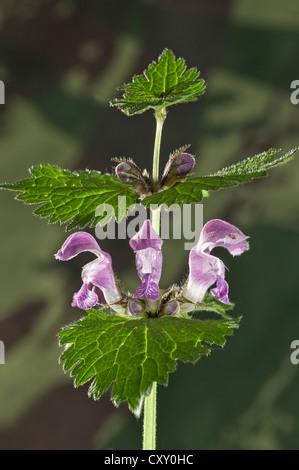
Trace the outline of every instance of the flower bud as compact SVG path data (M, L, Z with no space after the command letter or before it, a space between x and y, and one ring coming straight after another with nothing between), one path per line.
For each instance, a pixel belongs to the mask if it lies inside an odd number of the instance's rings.
M130 298L127 304L127 311L129 315L134 316L141 314L144 310L144 305L141 301L134 299Z
M161 182L161 186L164 190L172 186L180 180L185 178L189 175L193 168L195 164L195 158L191 154L187 153L183 153L186 148L186 146L182 151L175 154L171 157L166 165L162 178Z
M140 169L131 161L127 160L120 161L116 159L114 160L119 162L115 168L115 172L118 178L121 182L126 183L132 184L135 189L139 194L144 195L151 195L151 190L147 176L145 171L142 173Z
M162 310L162 314L167 315L175 315L179 313L180 311L180 305L178 301L176 300L172 300L165 304Z
M132 182L143 178L142 175L141 171L133 162L125 160L126 161L122 161L116 166L115 171L117 176L120 180L121 181L125 183Z

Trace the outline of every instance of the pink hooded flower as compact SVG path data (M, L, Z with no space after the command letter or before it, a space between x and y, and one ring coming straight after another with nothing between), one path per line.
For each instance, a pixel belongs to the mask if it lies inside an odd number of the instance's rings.
M184 298L195 304L199 302L202 302L208 289L216 283L216 286L210 291L216 300L218 300L226 304L230 304L228 296L228 285L225 279L225 267L223 262L217 257L210 254L211 250L216 247L225 247L233 256L238 255L249 249L247 238L237 227L219 219L214 219L205 224L203 228L197 245L190 251L189 260L189 276L186 284L183 289L182 294Z
M77 232L69 236L55 256L56 259L66 261L85 251L90 251L96 255L96 259L85 265L82 270L82 278L83 284L80 290L74 294L73 299L72 306L87 309L91 308L98 303L102 303L113 304L119 302L123 296L117 284L112 267L112 261L110 255L102 250L93 236L86 232Z

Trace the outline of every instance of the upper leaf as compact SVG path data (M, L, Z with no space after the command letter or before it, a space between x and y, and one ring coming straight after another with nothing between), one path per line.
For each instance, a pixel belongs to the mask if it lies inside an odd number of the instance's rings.
M64 365L64 370L71 370L71 374L75 379L75 385L79 386L91 380L88 394L97 399L113 384L111 397L115 405L119 405L122 401L127 400L131 410L138 416L140 413L144 397L150 392L152 383L156 382L166 385L168 380L168 374L176 369L176 360L195 362L203 355L208 355L211 351L211 345L224 346L226 336L232 334L232 330L238 327L237 321L231 320L219 320L203 321L165 316L159 319L155 318L130 319L118 316L108 316L102 312L90 309L87 316L78 321L67 326L60 333L60 344L67 346L60 358Z
M283 164L287 163L292 159L294 154L299 148L295 148L283 155L279 156L283 149L272 149L272 148L253 157L248 158L235 164L233 164L228 167L224 168L210 177L221 177L229 179L229 177L237 182L246 182L258 177L266 176L268 170Z
M74 172L63 170L55 166L47 165L41 165L30 169L32 177L12 184L1 184L0 188L12 190L21 192L16 198L31 204L40 204L34 213L42 217L49 217L50 224L59 221L62 223L70 222L66 229L82 228L88 225L94 226L100 221L102 217L95 214L97 208L102 204L109 204L113 207L117 221L127 214L118 211L118 196L126 196L126 208L135 203L137 195L131 187L119 181L117 177L112 175L103 175L96 171L89 171L89 170ZM113 215L112 211L105 216L106 224Z
M186 69L185 61L181 57L177 60L172 52L168 49L164 49L157 61L149 65L142 75L134 76L131 83L122 86L117 89L126 91L122 98L112 100L110 104L117 107L127 115L140 114L150 108L158 109L165 108L171 105L197 100L199 96L205 92L205 83L203 79L199 78L199 73L196 68Z
M143 203L147 206L151 204L168 204L166 205L185 203L195 203L201 201L205 191L210 191L235 186L239 184L248 182L260 177L266 176L268 170L275 167L289 162L298 148L296 148L279 157L280 149L271 149L255 156L246 159L221 170L211 175L190 179L164 191L156 193L143 199Z
M203 197L203 189L199 183L193 183L193 178L184 182L179 182L174 186L170 188L153 194L144 198L141 203L145 204L147 208L152 204L156 204L158 205L165 204L170 207L173 204L179 204L183 203L188 204L197 203L201 201Z

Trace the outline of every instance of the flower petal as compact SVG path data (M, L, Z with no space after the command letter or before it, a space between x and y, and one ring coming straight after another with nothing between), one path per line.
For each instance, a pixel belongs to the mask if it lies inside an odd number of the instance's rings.
M142 283L137 289L134 298L139 298L144 296L148 299L155 300L159 300L159 288L158 284L161 276L162 264L162 258L161 247L163 242L159 236L152 227L150 221L146 220L141 229L130 241L130 245L136 253L136 265L137 271Z
M111 258L109 254L102 252L98 258L84 266L82 272L82 279L85 284L90 284L97 287L102 291L105 301L109 304L115 303L121 300L123 296L117 284L113 271Z
M217 286L214 288L210 290L215 299L220 301L228 305L231 305L231 302L229 301L228 294L228 289L229 291L228 283L221 276L217 276Z
M98 296L93 290L90 290L88 284L84 283L79 291L73 295L73 300L71 305L74 307L78 307L85 310L94 307L98 302L99 301Z
M55 254L55 258L62 261L66 261L74 257L83 252L88 251L92 252L98 256L103 253L94 237L86 232L76 232L68 237L64 243L59 251Z
M144 295L150 299L157 300L159 297L159 288L158 283L160 279L161 275L162 267L162 253L150 247L145 249L141 250L136 253L136 266L138 274L142 282L142 285L138 287L135 295L139 298Z
M249 243L246 241L248 237L243 234L243 232L233 225L225 221L218 219L214 219L205 224L202 230L198 244L194 247L209 254L214 247L225 247L233 256L242 254L245 251L249 249Z
M150 280L151 278L149 274L147 274L143 276L144 282L137 288L136 292L133 296L133 298L139 298L144 296L145 295L147 299L158 300L159 298L159 287L157 283L153 282Z
M135 252L141 250L148 248L152 248L159 251L161 249L163 242L162 240L152 227L150 221L151 220L146 220L141 228L137 234L132 237L129 243L131 247Z
M161 275L162 267L162 255L161 251L157 251L152 248L147 248L136 253L136 266L138 274L142 281L145 275L151 275L151 281L158 283L160 279Z
M218 276L224 278L225 267L222 261L218 258L206 253L198 253L194 247L190 252L189 259L189 275L186 286L183 289L182 294L184 298L195 304L203 300L207 291L216 281Z

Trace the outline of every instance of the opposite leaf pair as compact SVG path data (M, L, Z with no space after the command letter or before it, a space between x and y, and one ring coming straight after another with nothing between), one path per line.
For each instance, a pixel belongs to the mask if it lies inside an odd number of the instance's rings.
M209 288L216 284L214 288L210 291L214 299L228 305L230 304L228 296L228 285L225 279L225 266L219 258L210 254L212 249L216 247L225 247L233 256L239 255L249 248L247 238L237 227L219 219L208 221L203 228L197 245L190 251L189 260L189 276L184 286L180 290L176 285L165 292L159 289L159 284L162 268L162 240L153 229L149 220L145 221L141 229L129 242L136 255L136 268L142 283L137 289L133 296L128 296L122 292L116 279L112 266L112 261L110 255L102 250L93 236L85 232L77 232L68 237L62 247L55 256L59 260L66 261L83 252L90 251L96 255L96 259L83 267L82 274L83 285L79 291L74 294L72 306L77 306L82 309L89 309L100 303L102 307L109 307L119 314L132 316L141 315L155 316L172 315L182 316L187 312L194 310L197 304L202 303Z

